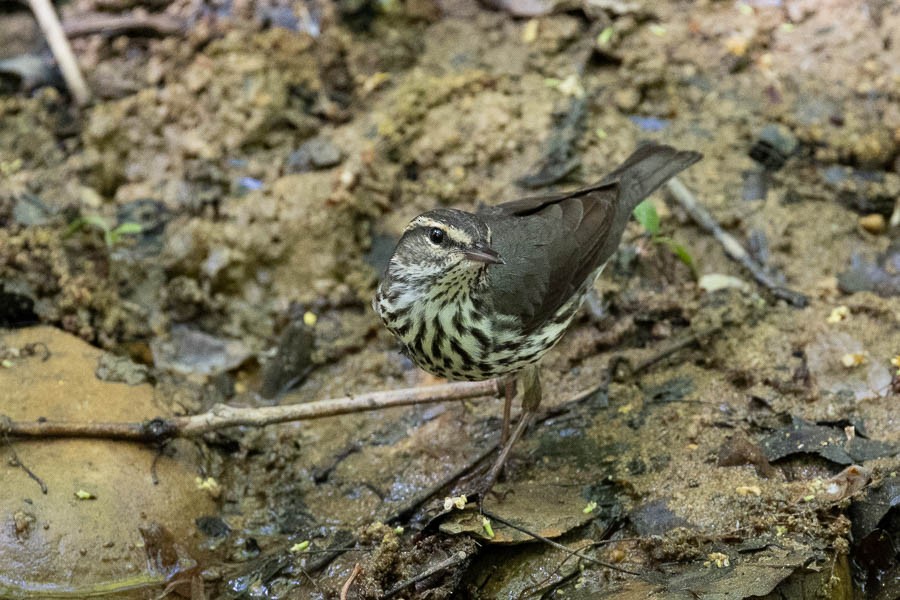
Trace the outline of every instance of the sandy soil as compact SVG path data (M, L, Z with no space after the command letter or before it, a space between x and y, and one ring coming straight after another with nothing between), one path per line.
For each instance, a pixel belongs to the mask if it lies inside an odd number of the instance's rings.
M700 277L632 222L616 260L596 285L602 311L586 311L544 362L542 418L515 450L505 479L485 504L495 536L488 536L476 507L444 509L445 498L470 490L498 444L499 399L379 411L262 428L233 428L202 440L202 474L218 485L217 503L197 529L169 527L200 542L188 552L197 566L168 575L176 593L207 597L336 598L358 563L348 598L900 598L899 515L876 508L900 501L898 395L900 351L900 228L900 6L892 2L592 2L530 19L466 1L204 5L160 3L151 10L185 23L179 34L78 35L72 43L98 100L81 111L52 86L0 96L0 318L5 327L48 324L147 369L161 413L198 413L221 401L238 406L297 403L354 393L436 383L407 360L369 307L375 283L397 236L412 216L436 206L476 207L529 193L514 182L531 173L561 136L574 166L554 187L562 189L597 180L645 138L702 151L706 158L680 177L712 215L785 285L809 297L802 310L772 297L662 192L653 198L665 234L690 252ZM44 328L0 330L1 376L27 388L40 359L22 350L48 332ZM31 30L8 54L40 52L42 40L25 13L0 14L0 37ZM579 392L598 386L621 357L633 365L692 335L696 341L636 374L621 366L597 393L572 401ZM131 15L130 3L81 0L62 9L65 20L89 18L100 10ZM19 497L0 501L0 520L26 528ZM503 524L503 519L583 553L580 559ZM141 582L136 598L167 587L152 579ZM22 85L0 61L0 82ZM98 403L92 418L110 420L116 415ZM1 412L16 420L15 403L0 402ZM47 346L77 343L63 336Z

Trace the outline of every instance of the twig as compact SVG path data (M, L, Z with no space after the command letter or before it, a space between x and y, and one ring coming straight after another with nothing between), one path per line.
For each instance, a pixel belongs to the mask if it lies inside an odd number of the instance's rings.
M356 578L362 570L360 564L356 563L353 568L348 578L341 588L340 596L340 600L347 600L349 590L352 584Z
M70 92L78 105L83 106L90 102L91 94L54 9L49 0L28 0L29 5L44 35L59 66Z
M469 556L467 552L460 550L448 558L433 565L424 571L410 578L399 583L393 587L384 594L383 599L391 598L405 589L435 574L454 567L468 560Z
M792 305L799 308L805 307L808 303L807 297L801 293L782 286L769 275L759 263L755 261L743 247L738 240L726 232L715 220L699 203L694 195L676 176L667 182L667 188L677 202L700 227L712 234L722 246L728 256L749 271L758 283L769 289L774 296L785 300Z
M183 20L173 16L164 14L149 14L137 12L123 15L91 14L65 20L62 26L66 35L72 38L85 36L99 33L110 37L128 33L150 32L160 36L170 36L184 33L187 25Z
M486 510L482 509L482 513L489 518L532 537L562 551L568 555L577 557L600 566L631 575L640 577L641 573L628 570L594 558L583 554L578 551L572 550L564 545L523 527L515 524L497 515Z
M685 336L667 343L652 355L643 359L631 368L631 375L634 375L648 368L658 362L680 350L714 334L722 330L722 325L715 325L706 329L694 332Z
M48 492L48 488L45 482L26 465L21 460L18 456L12 444L6 435L4 435L4 443L8 448L11 454L11 458L10 460L11 466L17 466L23 470L30 478L38 484L42 493L46 495Z
M0 432L15 437L37 437L41 438L60 437L99 438L151 442L160 442L177 437L187 438L200 436L220 429L237 426L263 426L278 423L314 419L337 415L404 406L499 395L498 383L494 380L475 382L463 382L424 387L378 392L292 405L251 408L236 408L224 405L217 405L207 412L198 415L164 418L160 417L139 423L113 422L13 421L0 414Z

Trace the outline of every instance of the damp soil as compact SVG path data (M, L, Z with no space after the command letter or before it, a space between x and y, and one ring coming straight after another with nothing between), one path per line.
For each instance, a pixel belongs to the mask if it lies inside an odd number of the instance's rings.
M391 409L263 427L234 427L175 448L145 448L108 441L2 440L0 595L157 594L215 598L900 598L900 454L900 6L874 1L516 3L344 2L155 4L146 9L178 26L73 34L72 45L96 99L77 109L52 68L11 59L49 55L25 9L0 12L0 414L13 419L139 420L158 415L199 413L216 405L268 406L440 383L407 360L369 307L379 273L409 218L438 205L470 209L544 189L566 189L597 180L645 139L703 152L704 160L679 176L700 202L779 282L809 298L804 309L788 305L758 284L664 192L652 197L665 236L690 254L696 273L634 221L590 304L542 364L543 400L538 421L514 449L503 479L480 508L459 498L473 489L497 450L503 401L491 399ZM104 15L143 16L129 1L83 0L60 7L64 22L85 24ZM116 488L134 492L113 503Z

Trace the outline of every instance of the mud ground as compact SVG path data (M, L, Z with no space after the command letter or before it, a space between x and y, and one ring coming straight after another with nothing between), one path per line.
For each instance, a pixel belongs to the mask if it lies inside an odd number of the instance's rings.
M309 598L346 598L900 598L900 479L898 403L900 356L900 7L894 2L596 2L569 6L507 2L500 11L468 2L155 4L146 9L179 25L73 35L73 46L96 99L79 110L46 69L8 61L20 55L47 56L38 30L23 10L0 12L0 305L1 413L13 419L146 419L146 408L116 413L124 383L78 400L86 376L138 384L161 415L201 413L214 405L265 406L437 383L403 357L368 305L381 268L408 219L439 204L470 208L530 193L515 182L537 172L551 147L564 149L550 186L560 190L596 180L646 138L701 151L706 158L680 177L721 225L781 282L809 298L805 309L788 305L757 284L663 192L653 198L665 234L689 251L697 274L632 222L616 260L597 284L597 300L543 362L544 399L540 421L516 448L504 480L484 504L493 536L475 506L445 508L445 500L472 489L498 442L501 403L498 399L385 410L283 425L227 429L163 457L173 463L171 502L194 506L194 527L159 515L150 492L139 525L115 511L141 512L139 505L86 512L67 478L75 464L46 458L42 441L5 440L4 488L2 541L34 548L0 567L0 591L8 595L95 593L134 597ZM73 537L59 563L47 563L30 532L102 522L101 537ZM86 22L100 14L145 15L127 1L83 0L62 7L63 23ZM69 413L53 402L22 412L28 388L49 377L73 392L67 399L87 411ZM129 488L151 481L149 453L132 447L132 483L94 464L93 480ZM157 552L148 569L114 568L137 547ZM84 360L48 376L39 342L56 358L77 354ZM21 464L66 495L35 507L40 492ZM106 457L116 442L80 443ZM122 540L109 540L110 520L122 528ZM110 541L129 551L91 552ZM527 5L546 15L513 17ZM150 520L170 534L146 534ZM71 590L73 571L89 586ZM576 557L533 533L580 552Z

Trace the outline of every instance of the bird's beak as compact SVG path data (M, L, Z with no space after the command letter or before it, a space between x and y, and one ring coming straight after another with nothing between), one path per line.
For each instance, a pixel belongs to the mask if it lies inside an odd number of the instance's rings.
M493 249L487 245L479 245L464 251L464 255L470 260L487 264L505 264L505 262L501 256Z

